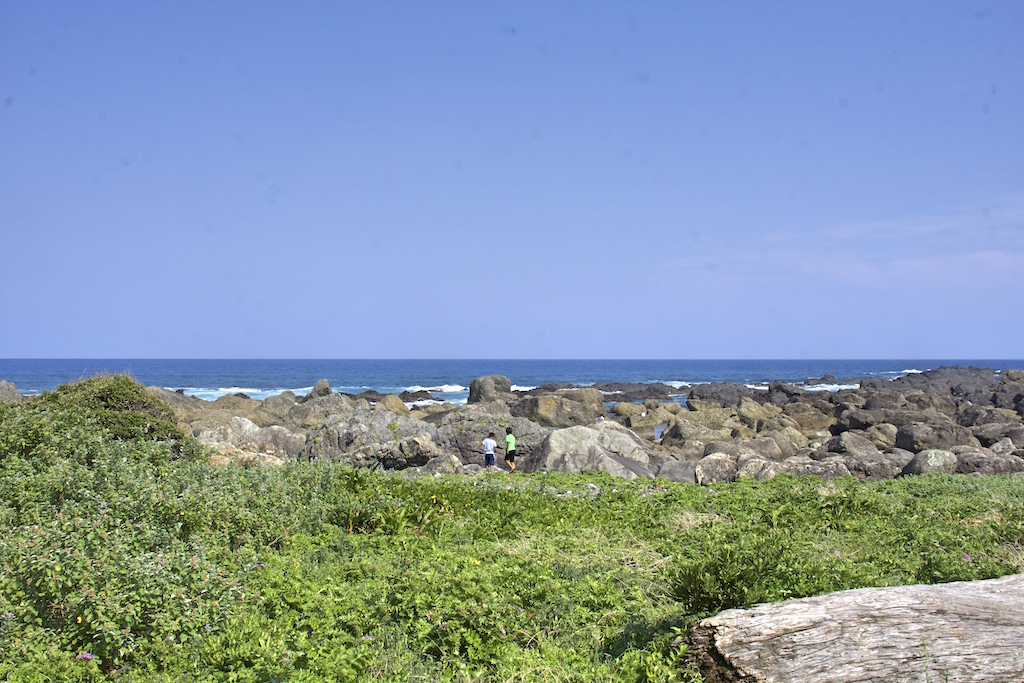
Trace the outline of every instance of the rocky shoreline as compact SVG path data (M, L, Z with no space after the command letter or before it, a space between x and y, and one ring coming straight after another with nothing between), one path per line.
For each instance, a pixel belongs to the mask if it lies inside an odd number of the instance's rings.
M494 375L473 380L467 405L432 402L427 392L398 396L371 392L355 395L335 393L324 379L305 398L288 391L261 401L233 394L208 401L153 386L147 390L173 405L180 427L218 451L215 464L279 465L289 460L344 460L355 466L401 470L419 474L474 473L483 470L479 442L491 431L501 434L510 426L518 439L518 464L521 471L601 471L625 478L656 477L705 485L745 477L767 480L781 473L817 476L826 480L844 476L875 480L935 472L981 475L1024 472L1024 371L954 366L912 374L894 380L864 379L855 390L811 391L796 385L773 381L765 390L726 382L692 385L680 399L680 390L661 384L599 383L585 388L556 382L527 391L512 391L509 378ZM0 401L24 400L11 383L0 381Z

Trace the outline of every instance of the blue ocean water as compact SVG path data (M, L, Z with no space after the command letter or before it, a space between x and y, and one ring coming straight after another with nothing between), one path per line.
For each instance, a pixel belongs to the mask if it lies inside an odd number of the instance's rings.
M747 385L764 385L774 380L801 383L831 374L840 381L832 386L809 382L821 390L856 385L856 380L869 377L892 378L945 365L971 365L997 369L1024 368L1024 360L895 359L891 360L430 360L136 359L0 359L0 378L14 383L23 395L51 390L60 384L102 373L127 373L146 385L155 385L211 400L223 394L240 392L259 399L290 389L297 394L307 394L318 380L326 377L335 391L358 393L369 389L393 394L425 388L444 401L465 402L472 378L498 373L511 379L514 388L525 389L554 381L585 385L600 382L662 382L679 388L681 393L691 384L724 380Z

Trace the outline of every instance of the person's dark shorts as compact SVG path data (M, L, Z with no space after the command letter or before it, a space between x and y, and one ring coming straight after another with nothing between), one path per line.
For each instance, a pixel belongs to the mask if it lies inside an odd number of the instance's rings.
M516 450L511 450L506 452L505 459L504 457L505 462L515 462Z
M494 454L485 454L485 466L491 467L495 465L495 458Z

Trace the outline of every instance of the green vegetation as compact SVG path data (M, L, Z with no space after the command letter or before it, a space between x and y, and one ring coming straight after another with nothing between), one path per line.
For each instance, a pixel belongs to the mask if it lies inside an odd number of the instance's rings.
M171 410L126 377L97 377L0 411L0 678L11 681L699 681L680 667L681 637L695 620L722 609L855 587L985 578L1017 572L1024 566L1024 487L1020 478L931 476L871 484L786 477L703 488L649 481L627 482L605 476L499 475L416 479L333 464L294 464L278 469L215 468L206 464L202 450L176 428Z

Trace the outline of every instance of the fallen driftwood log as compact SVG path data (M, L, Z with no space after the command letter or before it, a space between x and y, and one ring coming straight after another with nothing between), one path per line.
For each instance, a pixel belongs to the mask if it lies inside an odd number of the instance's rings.
M700 669L708 683L848 683L944 682L1024 683L1024 574L997 579L929 585L858 589L742 609L727 610L701 622L690 634L689 664Z

